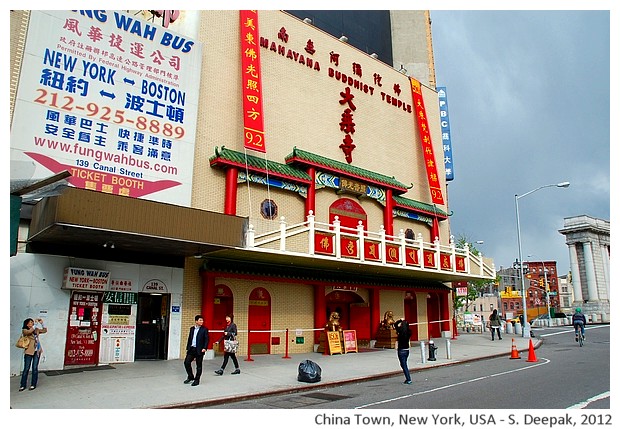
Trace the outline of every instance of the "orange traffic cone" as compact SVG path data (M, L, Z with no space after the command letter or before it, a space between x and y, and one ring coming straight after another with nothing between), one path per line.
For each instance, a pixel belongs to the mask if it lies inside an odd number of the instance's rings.
M536 356L535 353L532 341L530 338L529 345L529 352L527 362L536 362L538 361Z
M514 338L512 340L512 347L510 359L520 359L521 357L519 354L518 350L517 350Z

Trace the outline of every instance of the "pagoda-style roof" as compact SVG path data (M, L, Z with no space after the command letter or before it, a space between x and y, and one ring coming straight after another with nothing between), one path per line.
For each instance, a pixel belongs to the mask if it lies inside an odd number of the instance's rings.
M407 191L408 187L394 178L342 162L334 160L299 149L295 147L292 153L285 158L285 162L290 165L296 164L316 167L334 174L345 176L378 186L390 188L398 193L403 193Z
M285 164L278 163L240 152L228 149L222 146L221 149L215 148L215 155L209 159L211 167L228 167L232 166L237 167L245 171L246 167L249 171L263 173L267 173L272 176L296 182L300 182L308 184L312 182L312 178L304 171Z
M396 206L402 207L408 209L412 209L416 212L438 217L438 218L443 219L447 218L448 214L434 205L429 204L414 200L399 196L393 196L394 201L396 204Z

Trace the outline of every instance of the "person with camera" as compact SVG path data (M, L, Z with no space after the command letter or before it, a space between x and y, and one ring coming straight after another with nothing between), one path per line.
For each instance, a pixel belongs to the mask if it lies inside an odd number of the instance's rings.
M29 318L24 320L22 328L22 335L29 339L28 347L24 349L24 367L21 378L19 392L25 390L27 386L28 377L31 366L32 368L32 373L30 386L29 390L33 390L37 387L38 377L38 365L43 351L39 337L39 335L47 332L43 319L37 317L36 322L31 318Z

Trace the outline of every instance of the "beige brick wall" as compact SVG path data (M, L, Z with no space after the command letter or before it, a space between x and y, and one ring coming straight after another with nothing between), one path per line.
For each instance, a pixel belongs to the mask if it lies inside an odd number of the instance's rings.
M357 110L353 113L355 123L353 165L395 178L404 184L414 186L403 196L431 204L421 146L414 115L385 102L381 95L382 91L412 105L410 84L405 76L386 65L371 58L366 54L280 11L259 11L259 34L273 43L320 63L320 72L276 52L260 47L262 77L266 154L248 151L252 155L282 163L295 147L345 163L344 154L339 147L344 137L339 125L344 108L339 102L341 93L348 85L329 76L330 67L375 88L373 96L358 89L351 88ZM224 145L228 148L243 152L243 120L239 50L239 19L237 11L203 11L200 38L203 43L203 62L194 177L194 206L210 210L222 211L224 202L224 174L208 165L208 158L213 155L215 147ZM444 176L437 96L433 90L423 86L426 110L431 125L434 150L440 177ZM262 200L267 192L264 186L250 184L251 201L244 185L240 185L237 203L237 215L250 217L253 223L258 213L254 200ZM302 221L305 216L303 198L291 192L278 195L278 206L287 219ZM383 222L383 207L375 201L367 199L360 201L369 216L368 228L376 231ZM328 206L338 198L330 188L317 191L317 214L320 220L326 220ZM313 40L316 53L308 56L304 49L308 40ZM285 43L278 39L278 33L284 26L290 39ZM362 65L362 77L352 74L352 63ZM329 64L331 51L339 53L339 65ZM442 241L447 242L447 221L442 223ZM383 78L381 88L373 81L375 73ZM399 85L402 94L396 95L394 85Z
M248 314L249 296L255 288L262 287L269 292L271 299L271 323L272 337L280 337L280 345L271 345L271 354L285 354L285 330L289 328L289 353L307 353L313 351L314 337L312 329L314 329L314 294L313 287L308 285L285 283L278 283L256 280L225 278L216 278L216 284L225 284L231 289L234 299L233 303L234 307L235 321L239 331L240 350L239 355L247 356L247 344ZM304 344L295 344L295 333L296 329L301 329L304 339Z
M202 282L199 273L199 269L203 260L194 258L186 258L185 262L183 282L183 293L181 307L182 309L181 324L180 356L185 357L186 340L189 330L194 324L194 319L196 315L202 313Z

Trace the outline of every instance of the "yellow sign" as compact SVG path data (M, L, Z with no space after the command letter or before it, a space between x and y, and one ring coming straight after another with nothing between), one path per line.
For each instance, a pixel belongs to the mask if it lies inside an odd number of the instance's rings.
M340 335L340 331L327 331L326 333L327 337L327 341L330 353L330 355L333 354L338 353L342 354L342 348Z

